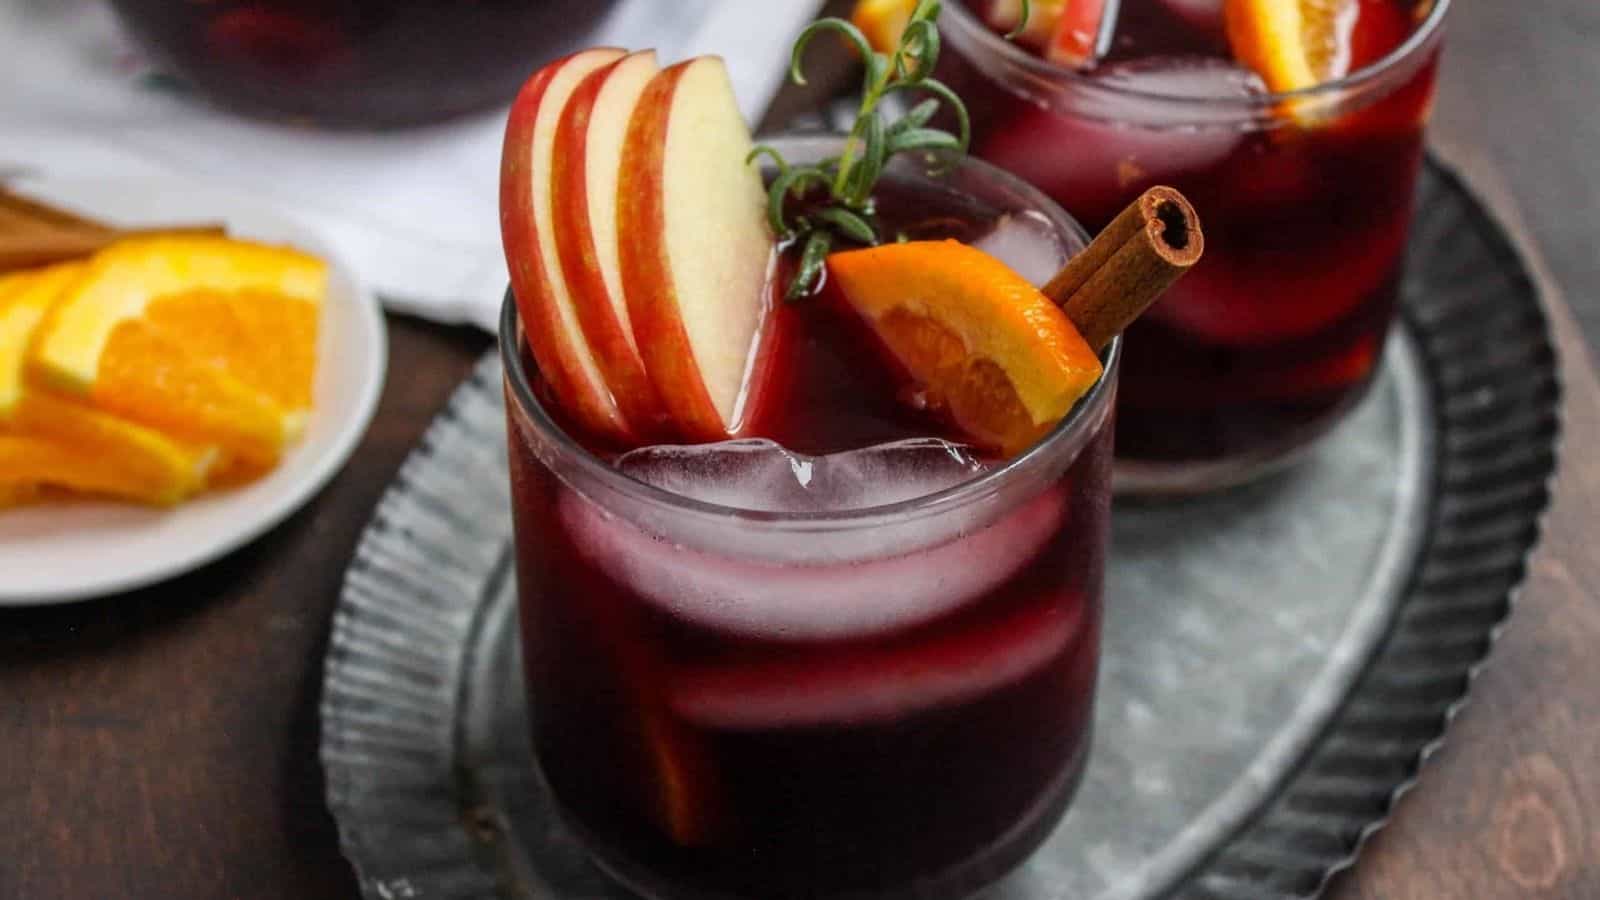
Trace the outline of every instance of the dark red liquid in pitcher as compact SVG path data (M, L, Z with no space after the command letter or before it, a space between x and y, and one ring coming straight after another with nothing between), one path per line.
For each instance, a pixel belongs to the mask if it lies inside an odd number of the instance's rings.
M378 127L412 125L511 101L526 76L584 35L615 0L161 0L113 0L112 5L130 30L175 71L214 98L246 112L308 120L321 125Z
M1017 864L1049 832L1072 797L1087 753L1099 644L1101 587L1109 512L1111 427L1103 423L1069 466L1021 486L1007 501L846 535L782 535L798 556L777 561L744 545L738 522L709 542L665 512L641 526L627 509L604 510L541 462L543 439L512 402L510 456L526 661L540 765L559 805L603 866L650 896L668 898L961 897ZM779 376L768 380L750 431L799 452L823 455L913 437L961 438L935 414L912 404L850 313L825 293L777 309L767 351ZM990 224L980 210L959 207L921 236L970 236ZM930 214L925 196L897 223L886 191L889 227L919 228ZM846 560L815 550L814 542L832 539Z
M1119 400L1117 448L1119 458L1152 463L1190 463L1268 456L1313 437L1359 397L1374 372L1396 304L1415 182L1423 153L1423 128L1433 95L1438 51L1432 48L1408 74L1350 97L1314 122L1222 120L1202 100L1242 101L1265 92L1259 78L1230 60L1219 0L1123 0L1113 52L1062 93L1066 106L1039 105L996 80L956 49L942 57L943 74L974 110L975 154L1032 181L1095 232L1148 186L1168 183L1187 194L1205 223L1206 258L1128 331ZM1377 62L1401 45L1416 27L1419 7L1410 0L1360 0L1347 47L1352 71ZM1196 103L1143 100L1138 91L1197 98ZM985 2L968 4L981 15Z

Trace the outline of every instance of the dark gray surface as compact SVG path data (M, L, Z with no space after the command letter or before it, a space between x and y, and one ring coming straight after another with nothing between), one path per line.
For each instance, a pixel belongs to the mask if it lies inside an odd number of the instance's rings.
M1434 126L1436 137L1476 150L1500 168L1592 346L1600 345L1600 160L1600 0L1456 0L1449 24L1445 65Z

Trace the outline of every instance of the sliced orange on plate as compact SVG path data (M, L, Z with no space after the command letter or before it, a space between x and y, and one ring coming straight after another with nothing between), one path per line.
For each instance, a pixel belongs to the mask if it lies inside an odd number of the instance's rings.
M216 455L212 450L176 441L154 430L127 421L33 383L26 375L26 352L53 303L85 274L83 265L65 264L0 278L0 506L13 505L34 497L41 486L59 487L159 505L174 504L203 488Z
M167 236L125 240L100 253L46 317L31 351L30 366L37 376L65 393L91 401L101 409L193 443L218 445L232 458L254 467L271 466L303 430L315 344L315 324L326 288L326 266L321 260L298 251L207 236Z
M831 254L827 268L848 304L868 323L892 358L926 394L931 405L941 408L976 442L1013 455L1025 449L1061 420L1102 375L1101 362L1060 308L1033 285L992 256L960 242L949 240L899 243Z

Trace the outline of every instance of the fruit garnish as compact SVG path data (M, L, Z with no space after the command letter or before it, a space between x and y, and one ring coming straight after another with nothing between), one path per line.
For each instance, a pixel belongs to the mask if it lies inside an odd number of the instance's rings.
M884 53L892 53L899 44L916 8L917 0L859 0L852 12L850 22L860 30L874 50Z
M1237 61L1259 74L1271 91L1280 93L1305 89L1342 76L1350 71L1350 36L1359 15L1360 0L1225 0L1223 11L1227 36Z
M623 419L643 434L660 433L665 410L649 377L634 333L622 281L617 209L620 160L628 127L648 84L660 70L653 50L631 54L588 74L574 90L557 126L551 158L551 205L557 226L554 231L561 268L583 334Z
M231 455L262 465L271 465L304 428L305 412L281 406L268 391L282 390L284 397L298 394L309 381L306 342L314 346L315 324L326 289L326 266L321 260L298 251L214 237L155 237L124 240L94 256L82 278L68 288L44 320L30 353L30 370L50 386L114 414L196 444L216 444ZM280 324L298 321L284 333L256 331L236 317L231 305L278 304L303 304L260 314L251 320ZM300 360L283 368L292 385L269 389L250 387L251 371L269 370L281 360ZM182 300L183 294L238 295L228 303ZM191 340L208 356L193 353Z
M977 443L1014 455L1033 443L1062 418L1102 374L1101 361L1059 306L1032 284L986 253L955 241L917 241L836 253L827 258L827 269L848 304L864 319L905 374L925 391L930 404L941 409Z
M571 293L559 262L552 177L556 137L563 111L573 92L588 75L623 58L625 52L611 47L581 51L545 66L522 87L510 111L503 150L500 201L502 235L513 289L527 343L549 388L581 427L600 438L620 443L628 442L635 432L620 409L584 333Z
M1045 49L1046 58L1060 65L1077 68L1091 65L1109 50L1110 31L1105 24L1114 19L1116 0L1068 0L1061 5Z
M617 211L622 283L636 341L652 381L680 434L692 440L723 440L736 428L743 412L744 387L766 302L765 291L774 263L774 240L763 213L764 192L760 177L749 161L752 154L750 132L739 111L727 69L719 57L700 57L664 69L648 83L628 126L621 159Z
M872 190L890 159L900 153L944 154L954 159L966 153L970 140L970 125L964 104L950 88L932 77L941 47L936 21L942 8L939 0L917 0L892 52L878 52L858 26L836 17L814 21L795 41L789 75L798 84L806 83L801 64L806 47L817 34L835 31L855 46L865 63L864 85L856 119L841 154L812 165L790 165L775 148L763 144L752 150L751 159L765 154L777 166L777 174L767 189L768 216L772 229L787 242L802 248L798 269L784 296L792 300L815 290L827 254L838 243L874 246L884 239L874 213ZM893 123L885 123L878 110L884 98L900 92L919 92L932 95ZM942 104L947 104L958 122L957 135L927 126Z
M0 280L0 492L17 497L36 494L39 486L47 485L160 505L174 504L203 488L217 454L213 450L187 445L30 382L25 373L26 350L52 305L84 273L82 264L65 264L12 275Z
M1042 52L1046 59L1061 65L1077 68L1091 64L1109 51L1119 0L993 0L984 12L984 19L990 26L1025 45Z

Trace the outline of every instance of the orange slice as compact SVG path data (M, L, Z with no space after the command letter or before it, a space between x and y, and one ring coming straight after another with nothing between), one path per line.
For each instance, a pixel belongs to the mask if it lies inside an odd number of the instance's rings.
M1258 73L1272 92L1286 92L1304 89L1347 74L1350 67L1350 37L1360 12L1360 0L1224 0L1224 17L1228 39L1238 62Z
M97 407L193 443L216 444L234 458L259 466L270 466L303 429L306 416L298 401L311 372L304 358L325 293L326 267L320 260L297 251L208 236L164 236L124 240L94 256L85 275L47 317L30 356L31 369L65 392L91 400ZM251 331L251 321L289 327L290 335ZM298 303L310 308L293 307L256 315L255 304ZM296 359L274 374L272 367L289 356ZM227 296L227 302L201 302L204 296Z
M874 50L883 53L892 53L897 49L902 35L915 9L917 0L859 0L851 14L851 22L863 33Z
M201 290L159 297L146 308L145 319L167 337L181 341L187 355L217 367L292 413L304 414L311 408L319 319L318 305L299 298L254 290L231 293Z
M151 429L142 427L31 383L24 375L26 350L53 303L83 275L83 265L67 264L0 278L0 496L0 506L11 505L33 495L42 484L160 505L173 504L202 489L216 452L176 442Z
M977 442L1014 455L1036 441L1064 416L1101 375L1101 363L1060 308L1034 286L992 256L959 242L947 240L899 243L832 254L828 259L828 270L849 305L862 316L907 375L926 390L930 402L941 407Z

